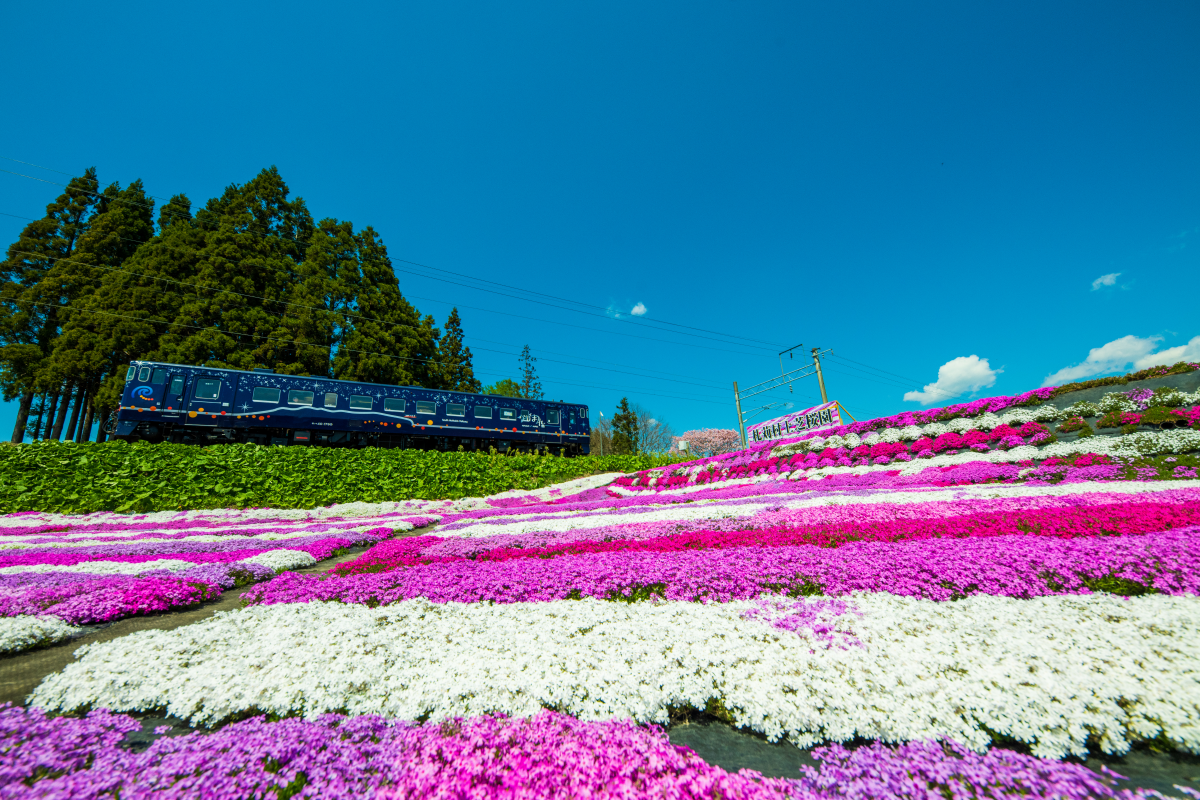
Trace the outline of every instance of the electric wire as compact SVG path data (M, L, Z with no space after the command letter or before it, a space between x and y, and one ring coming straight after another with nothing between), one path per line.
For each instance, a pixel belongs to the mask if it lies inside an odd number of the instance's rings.
M465 284L432 275L426 275L408 270L396 270L408 274L448 283L498 295L560 309L627 323L665 332L672 332L720 342L727 344L734 344L734 342L724 342L723 340L684 331L671 331L657 326L646 320L635 320L619 317L613 317L608 314L596 314L578 309L566 308L542 301L535 300L531 298L516 296L483 287ZM510 286L439 268L432 267L420 263L397 258L390 260L461 276L477 282L486 282L504 286L522 292L552 297L536 291ZM99 198L104 197L102 193L94 192L84 189L4 169L0 169L4 173L66 188L70 191L75 191ZM761 341L739 336L701 329L670 322L665 320L653 320L660 323L693 330L700 330L730 339L742 339L748 341ZM289 237L259 233L248 230L245 232L264 238L273 238L290 242L299 246L308 246L305 242ZM109 198L115 202L121 202L154 211L154 205L140 203L122 198ZM763 342L771 346L765 348L761 345L749 344L744 346L762 349L771 349L780 345ZM190 215L177 214L168 211L164 208L160 209L160 214L167 214L191 219ZM595 308L601 307L579 301L568 300L564 301Z
M451 306L497 314L549 324L552 324L611 335L622 336L628 338L643 339L641 340L660 342L676 346L690 347L711 350L715 352L723 352L746 356L759 355L756 353L748 353L686 342L680 342L635 334L623 333L616 331L611 331L556 321L505 312L500 312L489 309L467 305L459 303L410 294L406 296L416 299L428 300L432 302L444 303ZM262 300L265 302L288 304L288 301L276 300L256 295L244 294L240 295ZM7 216L30 221L38 221L31 218L25 217L4 212L0 212L0 214ZM138 273L126 271L130 274L137 275L153 280L161 279L156 276L149 275L145 273ZM28 251L14 251L31 255L48 260L56 260L40 254L28 253ZM173 281L184 285L190 285L212 290L211 287L205 287L194 284L189 284L185 282ZM123 240L140 244L145 243L123 237L117 237ZM239 261L228 260L228 264L237 265L243 262ZM172 247L170 244L160 242L161 246ZM472 337L480 341L490 341L477 337ZM719 342L725 344L732 344L737 347L737 343L733 343ZM164 280L174 281L171 279L160 278ZM604 316L602 315L590 315L593 316ZM103 268L113 270L114 268ZM232 294L240 294L235 292Z
M53 258L26 251L12 251L50 261L74 263L88 267L123 273L221 293L296 306L301 308L383 323L416 330L420 330L419 326L391 322L361 315L353 314L283 301L273 301L259 296L220 289L158 276L153 276L113 267L108 267L66 258ZM639 377L708 388L720 388L713 385L662 377L638 374L610 368L575 363L546 358L538 356L538 360L591 369L596 369ZM519 353L510 353L477 346L478 351L497 353L502 355L519 356ZM500 343L509 346L514 346L507 343ZM87 311L89 309L75 309Z
M677 342L669 340L611 331L556 321L505 312L501 312L490 309L462 304L454 301L450 301L418 295L408 294L407 297L448 305L455 307L508 316L515 318L580 329L604 334L664 343L684 347L690 347L728 353L745 356L754 356L759 354L729 350L685 342ZM133 275L153 280L164 280L216 291L228 291L226 290L217 290L212 287L205 287L201 285L188 283L166 278L161 278L152 275L96 265L89 265L112 271L121 271ZM244 293L240 295L273 303L289 304L288 301L278 300ZM497 342L493 340L488 340L475 336L469 336L474 340L483 341L510 346L515 346L508 343ZM1 215L32 221L38 221L31 218L10 214L6 212L0 212ZM38 254L31 254L37 257L52 261L56 259ZM137 240L128 239L124 237L117 237L123 240L140 244L144 243ZM239 261L228 261L229 264L236 265L243 263ZM667 374L676 374L658 370L648 370ZM161 246L172 247L172 245L160 242ZM692 376L680 376L676 373L677 377L694 377ZM586 360L600 361L599 360L583 358ZM29 251L14 251L24 253ZM600 363L614 363L601 361ZM540 352L553 352L544 350Z

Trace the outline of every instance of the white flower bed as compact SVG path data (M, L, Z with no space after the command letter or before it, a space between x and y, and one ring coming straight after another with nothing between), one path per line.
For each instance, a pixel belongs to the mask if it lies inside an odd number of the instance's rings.
M13 617L0 618L0 653L8 653L62 640L80 631L78 627L71 625L56 617L44 616L21 615Z
M1037 756L1083 755L1089 734L1109 753L1127 751L1130 740L1165 736L1194 752L1200 750L1200 598L1153 596L1126 600L1102 595L1024 599L978 596L950 604L880 594L860 594L834 624L851 646L828 645L829 637L785 631L744 615L754 604L618 603L592 600L503 605L435 604L416 599L381 608L325 603L252 607L171 631L148 631L80 649L81 659L42 682L30 699L47 710L101 707L122 710L166 708L169 713L196 722L211 722L248 710L315 717L327 712L374 713L408 719L500 712L526 717L546 705L586 719L621 718L666 722L669 707L720 699L741 725L803 745L858 736L896 741L948 736L982 750L990 741L985 728L1031 744Z
M307 552L285 549L280 549L263 552L235 563L253 563L269 567L277 572L304 568L313 566L317 563L317 559Z

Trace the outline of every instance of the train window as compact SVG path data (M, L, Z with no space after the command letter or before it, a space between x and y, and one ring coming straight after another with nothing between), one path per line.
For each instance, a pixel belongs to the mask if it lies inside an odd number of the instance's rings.
M267 387L254 387L252 395L253 402L272 403L279 404L280 396L280 389Z
M150 367L142 367L139 372L138 380L142 383L145 383L149 380L151 371Z
M475 418L490 419L493 417L493 411L491 407L483 406L475 406L474 411Z
M288 394L288 403L299 405L312 406L314 399L314 392L301 390L290 390Z
M169 394L176 395L182 394L184 389L184 377L177 375L172 378L169 390Z
M550 425L556 426L560 424L560 409L552 408L546 410L547 418L547 424Z
M211 378L199 378L196 383L196 388L194 394L195 399L207 400L219 398L221 383L219 379Z
M416 406L416 412L420 415L431 415L436 414L436 402L417 401Z
M500 411L500 420L517 420L517 411L514 409L502 408Z
M336 408L338 404L338 393L325 393L324 398L324 406L328 408Z
M130 365L127 372L125 380L128 381L133 379L136 373L137 369L135 365Z
M155 385L161 385L165 383L167 371L162 368L157 368L153 370L151 383Z
M466 408L464 404L459 404L451 403L447 405L446 414L449 416L465 417L466 413Z
M373 409L373 400L372 396L355 395L350 396L349 405L352 410L369 410Z
M576 415L574 409L571 409L569 415L569 425L575 425L576 421Z
M406 407L405 399L389 398L384 399L384 410L390 412L404 412Z

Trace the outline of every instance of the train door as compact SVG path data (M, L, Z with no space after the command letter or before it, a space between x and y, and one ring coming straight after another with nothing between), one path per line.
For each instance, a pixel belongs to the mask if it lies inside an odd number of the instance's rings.
M186 386L186 380L184 375L176 373L169 376L162 404L163 410L178 412L183 410L184 406L184 397Z
M193 375L188 396L187 410L188 416L187 425L217 426L222 421L222 417L231 415L231 407L236 389L237 377L215 373Z

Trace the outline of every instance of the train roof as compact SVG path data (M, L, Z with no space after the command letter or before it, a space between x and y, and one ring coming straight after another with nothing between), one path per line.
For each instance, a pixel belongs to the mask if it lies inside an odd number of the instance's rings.
M229 367L186 365L169 362L163 362L141 359L131 360L130 364L148 365L152 364L193 369L206 369L219 370L249 375L258 375L269 374L292 378L305 379L391 388L406 388L427 391L446 392L471 397L485 396L490 397L505 397L509 399L531 402L552 403L583 406L587 404L566 401L540 400L533 400L526 398L513 398L502 395L462 392L455 390L431 389L424 387L408 385L388 384L381 384L364 381L330 378L322 376L304 375L296 375L272 372L268 373L237 369Z

